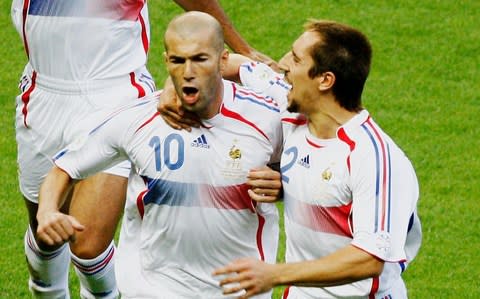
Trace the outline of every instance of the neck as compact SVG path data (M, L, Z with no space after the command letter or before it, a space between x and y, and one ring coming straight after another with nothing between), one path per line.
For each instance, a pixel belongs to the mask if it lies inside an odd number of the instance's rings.
M202 113L199 113L199 117L202 119L209 119L213 117L219 113L221 106L223 102L224 87L223 82L221 79L220 81L217 85L216 91L214 96L215 98L214 99Z
M330 109L321 110L311 114L307 115L308 122L308 126L310 133L318 138L323 139L330 139L336 137L336 133L339 127L343 125L355 116L357 113L346 110L337 105L336 105Z

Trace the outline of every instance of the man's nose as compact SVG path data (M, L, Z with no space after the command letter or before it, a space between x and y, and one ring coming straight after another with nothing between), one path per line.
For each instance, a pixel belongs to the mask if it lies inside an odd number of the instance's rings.
M281 71L285 73L286 72L288 72L288 60L291 56L291 52L288 52L279 60L278 65Z
M185 63L184 72L184 79L186 80L190 80L194 78L195 77L194 68L194 67L193 63L189 60L188 59Z

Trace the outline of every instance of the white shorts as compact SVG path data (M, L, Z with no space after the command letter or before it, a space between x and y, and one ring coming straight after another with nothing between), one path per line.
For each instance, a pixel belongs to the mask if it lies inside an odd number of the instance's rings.
M18 150L17 159L19 170L19 179L20 191L28 200L37 203L39 188L46 175L53 165L51 157L75 139L78 134L87 130L94 125L97 119L104 116L113 109L154 91L155 87L152 77L145 68L140 69L124 76L105 80L98 80L82 82L78 81L73 82L49 78L36 73L28 64L25 69L19 85L21 93L16 99L16 138ZM128 177L130 166L129 161L124 161L104 172Z

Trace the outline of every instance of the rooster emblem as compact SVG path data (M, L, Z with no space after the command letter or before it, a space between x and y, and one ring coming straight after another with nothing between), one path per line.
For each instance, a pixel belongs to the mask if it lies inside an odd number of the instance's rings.
M236 160L240 159L242 155L240 149L236 148L234 144L229 151L229 156L234 160Z

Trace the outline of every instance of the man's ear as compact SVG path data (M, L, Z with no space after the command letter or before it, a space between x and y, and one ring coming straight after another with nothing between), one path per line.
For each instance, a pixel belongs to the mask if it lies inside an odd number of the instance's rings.
M229 53L228 49L224 49L222 52L220 59L220 70L222 75L227 67L229 55Z
M332 89L336 79L334 73L330 72L326 72L321 75L317 77L318 83L319 84L318 87L320 91L325 91L331 89Z

